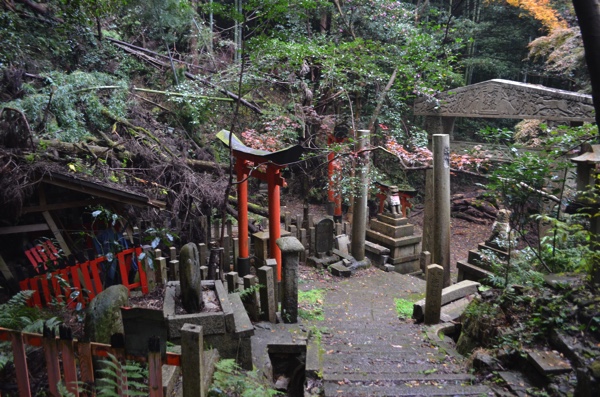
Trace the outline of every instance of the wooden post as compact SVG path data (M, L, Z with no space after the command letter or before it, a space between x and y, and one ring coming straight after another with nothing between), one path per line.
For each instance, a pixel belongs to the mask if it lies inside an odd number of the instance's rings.
M118 349L115 353L112 361L116 369L115 373L116 379L117 387L122 395L128 395L128 390L127 373L123 366L126 360L124 350L125 345L124 338L124 334L120 333L112 334L110 343L112 348Z
M59 357L54 330L49 328L44 324L43 333L42 346L43 346L48 376L48 386L51 395L59 396L58 388L58 384L61 380Z
M435 208L433 249L432 256L432 262L440 265L444 269L443 286L445 287L450 286L451 282L450 275L450 158L449 135L445 134L433 134L433 141L434 184L434 208Z
M29 380L29 373L27 364L26 355L22 334L14 330L11 334L11 338L13 354L13 360L17 377L18 388L20 397L31 397L31 394Z
M163 397L162 367L160 337L156 336L152 336L148 341L148 353L149 393L149 397Z
M93 366L91 344L87 341L83 341L79 340L77 345L79 360L80 374L80 378L83 383L86 390L91 390L94 384L94 371Z
M356 173L360 188L358 194L354 197L351 246L351 255L358 261L364 261L365 256L366 225L368 216L367 207L368 183L368 177L369 157L368 152L360 152L366 147L368 140L369 130L358 130L357 141L355 145L355 153L359 153L356 165L357 166Z
M183 386L183 397L205 397L205 391L203 387L203 381L202 377L204 373L203 327L198 325L189 324L185 323L181 329L181 344L182 348L181 363Z
M76 397L79 396L77 380L77 369L75 361L74 348L74 344L71 329L65 325L59 325L59 333L60 339L59 343L62 356L62 361L64 376L64 383L68 391Z

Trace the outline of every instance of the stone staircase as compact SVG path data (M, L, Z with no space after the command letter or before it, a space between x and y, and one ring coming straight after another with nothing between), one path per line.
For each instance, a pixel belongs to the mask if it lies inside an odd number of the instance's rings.
M434 328L415 324L410 320L399 320L395 312L394 298L410 297L424 290L424 281L402 274L370 271L369 275L350 279L339 289L328 292L325 298L325 322L314 323L314 331L307 347L307 379L321 378L320 392L326 397L337 396L351 397L356 396L484 396L493 394L487 386L473 384L474 379L465 369L464 358L453 351L451 347L440 339Z

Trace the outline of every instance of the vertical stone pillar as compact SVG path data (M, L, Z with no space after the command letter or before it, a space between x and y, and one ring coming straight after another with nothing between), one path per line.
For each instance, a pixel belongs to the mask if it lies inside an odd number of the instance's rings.
M260 292L260 299L261 319L272 323L276 323L276 304L274 282L274 275L273 268L268 266L264 266L259 268L257 272L259 283L261 285Z
M282 237L277 240L277 244L282 254L282 287L283 293L281 301L282 302L281 315L285 323L297 323L298 315L298 277L299 255L304 249L304 248L298 239L294 237Z
M431 264L431 256L430 252L426 251L422 251L420 257L420 267L423 272L424 276L425 274L425 279L427 279L427 269L430 264Z
M259 321L259 312L257 295L256 291L244 296L243 301L251 321L255 322ZM250 274L243 277L244 290L251 289L256 286L257 282L256 277Z
M434 196L434 206L435 210L434 223L434 233L432 258L432 262L441 266L444 270L443 285L449 287L451 283L450 274L450 159L449 136L446 134L434 134L433 139L434 186L435 191Z
M279 286L280 284L276 279L275 275L277 271L277 263L275 259L271 258L266 260L266 265L264 266L267 266L273 269L273 287L275 295L276 308L276 312L277 311L280 300Z
M179 280L179 263L177 255L177 251L176 247L170 247L169 250L169 259L170 259L168 263L169 272L169 276L171 280Z
M361 261L365 260L365 252L366 226L368 214L367 207L368 183L368 177L369 157L368 152L361 152L367 145L370 130L358 130L357 142L355 146L355 152L359 152L356 167L355 174L359 182L360 189L354 199L351 250L351 254L357 261Z
M433 169L425 169L425 193L424 198L425 202L424 207L423 235L422 240L422 250L424 251L433 252L433 241L434 219L434 186Z
M306 263L307 255L308 255L308 251L306 247L308 247L306 229L302 228L301 228L298 233L300 242L305 248L305 250L300 254L300 262L305 263Z
M238 273L236 272L230 272L226 274L226 278L228 290L228 293L233 293L237 291L238 289Z
M206 393L202 386L203 385L204 365L203 327L198 325L189 324L185 323L181 330L181 344L182 350L181 365L183 384L183 397L204 397Z
M167 263L166 258L161 256L156 258L155 261L157 279L157 283L161 285L165 285L168 281L167 270Z
M314 225L312 226L309 227L308 238L309 250L309 256L316 255L316 229Z
M206 266L207 264L207 251L208 253L207 245L203 243L199 243L197 247L198 249L199 261L199 265L202 266Z
M237 266L238 258L240 257L239 252L239 238L232 238L232 247L233 251L232 256L232 261L233 271L237 271Z
M433 264L428 267L426 289L425 306L424 321L426 325L431 325L439 323L441 314L442 295L443 285L444 270L440 265Z

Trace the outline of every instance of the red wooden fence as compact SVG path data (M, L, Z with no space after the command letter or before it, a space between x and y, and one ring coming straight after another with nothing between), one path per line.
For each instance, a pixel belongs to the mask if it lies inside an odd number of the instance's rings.
M129 360L148 363L149 379L149 396L163 396L162 373L162 365L168 365L181 366L181 355L167 352L165 358L161 359L160 349L150 349L158 352L150 351L147 357L126 355L123 348L114 348L107 344L83 342L71 339L69 333L61 331L61 337L21 332L0 328L0 341L12 341L13 359L16 372L19 397L28 397L32 395L30 387L27 359L25 345L43 347L48 375L48 386L50 394L54 396L59 396L58 385L62 381L69 391L76 396L80 394L93 395L89 390L82 392L80 386L84 384L91 385L94 381L94 374L92 356L103 357L115 356L119 361ZM126 390L127 380L124 370L121 377L119 390L123 396ZM149 344L156 346L155 342Z
M30 290L35 291L29 304L39 307L50 304L54 301L61 303L65 302L71 309L79 302L84 306L103 290L100 274L102 263L106 261L106 257L100 257L93 260L71 266L49 273L40 275L23 280L19 283L21 290ZM124 250L115 254L122 283L130 290L140 287L143 294L148 294L147 275L138 259L142 251L141 246ZM129 283L128 277L133 261L137 264L140 281Z

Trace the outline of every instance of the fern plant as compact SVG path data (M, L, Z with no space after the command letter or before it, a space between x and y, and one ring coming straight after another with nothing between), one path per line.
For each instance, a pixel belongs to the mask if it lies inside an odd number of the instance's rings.
M60 322L56 317L48 318L44 317L42 312L37 309L28 306L27 302L33 295L34 291L21 291L16 294L8 301L0 305L0 327L14 330L37 333L42 333L44 324L50 328L56 328ZM12 352L10 343L3 341L0 345L0 370L2 370L6 364L12 360Z
M267 397L283 395L282 393L272 389L264 383L257 371L243 371L236 363L234 359L225 359L219 361L216 365L215 372L213 378L213 384L208 394L209 397Z
M100 361L101 369L98 371L105 376L97 380L96 395L105 397L132 396L144 396L149 394L148 385L144 383L144 379L148 379L148 370L140 363L129 361L125 363L121 363L115 356L109 353L109 358ZM127 390L124 389L120 379L123 372L126 376L126 382Z

